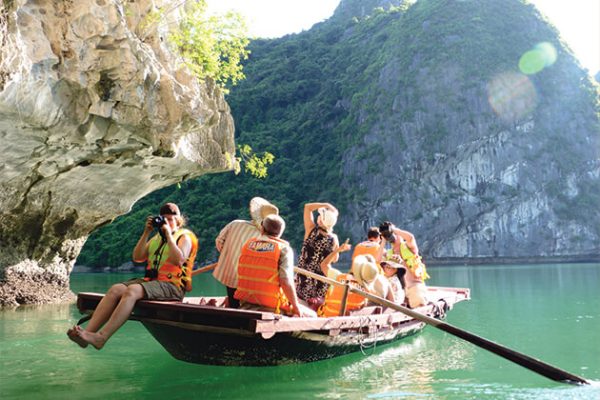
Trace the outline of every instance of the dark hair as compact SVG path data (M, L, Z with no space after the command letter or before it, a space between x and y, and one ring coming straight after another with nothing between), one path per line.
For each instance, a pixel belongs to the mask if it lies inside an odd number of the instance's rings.
M381 234L386 240L390 241L394 241L392 228L393 224L389 221L384 221L386 222L381 223L379 229L379 230Z
M379 227L379 231L383 234L386 232L390 232L391 231L391 227L393 224L389 221L383 221L385 222L381 223Z
M375 238L379 238L380 234L380 232L378 228L376 227L370 227L367 233L367 237L368 239Z
M270 214L263 219L262 226L265 234L271 236L280 237L285 229L285 223L283 219L279 216L274 214Z

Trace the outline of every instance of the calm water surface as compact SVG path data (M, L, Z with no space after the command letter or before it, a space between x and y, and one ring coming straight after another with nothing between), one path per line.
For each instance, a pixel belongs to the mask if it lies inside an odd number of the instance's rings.
M570 386L551 381L462 340L431 327L407 340L335 359L300 365L276 367L218 367L190 364L174 360L139 323L130 321L116 334L102 351L80 348L68 340L64 332L81 317L74 305L20 307L15 310L0 310L0 399L188 399L192 398L261 399L292 399L299 398L351 399L600 399L600 358L600 264L432 267L430 285L470 287L473 300L458 304L448 317L449 323L549 363L594 382L591 386ZM106 274L77 274L72 276L72 290L102 292L113 283L126 279L130 275ZM195 280L193 295L220 295L225 293L210 275L206 274Z

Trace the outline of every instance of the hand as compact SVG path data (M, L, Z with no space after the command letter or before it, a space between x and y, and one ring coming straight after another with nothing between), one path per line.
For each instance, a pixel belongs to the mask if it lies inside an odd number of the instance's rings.
M145 232L149 232L153 230L153 225L152 220L153 222L153 218L152 216L148 216L145 223L144 230Z
M343 252L348 251L353 247L348 243L348 239L338 248L338 252Z
M170 236L172 236L171 228L168 223L165 223L161 225L159 229L163 237L166 239Z
M390 258L391 258L391 260L402 265L403 265L404 261L401 257L401 256L397 254L393 254Z

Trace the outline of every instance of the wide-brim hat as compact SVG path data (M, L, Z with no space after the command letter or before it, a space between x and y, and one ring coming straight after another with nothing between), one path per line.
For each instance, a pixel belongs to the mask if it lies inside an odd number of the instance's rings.
M399 269L404 268L402 265L396 262L389 260L385 260L380 263L381 267L388 266L392 268Z
M255 197L250 200L249 209L250 215L252 219L256 224L260 226L264 218L269 215L273 214L278 215L280 210L274 205L269 202L265 199L260 197Z
M362 286L370 290L373 290L373 286L378 275L382 273L381 269L377 264L373 256L369 255L360 255L355 257L353 261L351 270L354 277L359 283Z

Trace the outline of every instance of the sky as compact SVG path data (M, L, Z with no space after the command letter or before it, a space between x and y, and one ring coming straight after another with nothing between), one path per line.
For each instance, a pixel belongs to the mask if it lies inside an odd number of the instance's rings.
M248 24L250 37L275 38L309 29L314 24L330 17L341 0L208 0L209 10L220 13L231 9L236 10L246 18ZM540 10L559 31L562 38L569 46L582 65L593 75L600 70L600 0L528 0Z

